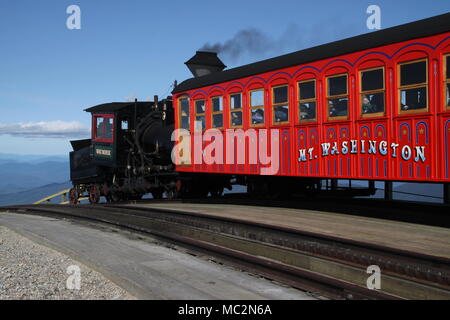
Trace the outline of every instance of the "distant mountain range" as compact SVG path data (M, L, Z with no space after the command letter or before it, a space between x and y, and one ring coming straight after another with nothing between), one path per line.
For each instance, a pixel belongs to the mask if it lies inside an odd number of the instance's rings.
M70 169L68 156L27 155L5 154L0 153L0 195L10 194L32 189L50 184L67 182L70 178Z
M63 190L71 188L72 185L70 181L58 184L51 184L28 190L9 194L0 194L0 206L14 205L25 204L31 204ZM61 196L53 199L51 203L57 203L61 202Z
M0 154L0 164L5 163L11 162L26 163L39 163L52 161L61 162L67 162L70 156L66 155L28 155L1 153Z

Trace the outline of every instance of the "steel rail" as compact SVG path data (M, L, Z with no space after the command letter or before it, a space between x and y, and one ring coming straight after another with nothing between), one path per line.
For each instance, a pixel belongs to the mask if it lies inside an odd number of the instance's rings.
M384 275L416 282L428 286L434 286L445 291L444 296L450 298L450 292L445 292L450 289L450 259L363 242L289 228L248 221L243 218L233 218L171 209L118 206L114 205L113 208L140 211L144 216L151 212L153 217L167 221L201 229L206 229L219 234L226 234L240 237L253 242L255 246L262 243L267 246L258 253L267 256L270 247L276 247L286 249L290 252L284 252L285 257L281 257L274 253L270 258L286 262L299 257L290 257L290 253L295 252L318 258L314 261L310 258L303 261L296 261L301 265L307 263L313 263L320 264L319 258L338 263L365 269L369 266L376 264L382 269ZM353 276L360 277L362 275L347 268L346 272L350 272ZM404 289L411 287L406 282L401 284ZM416 297L425 299L426 295Z
M151 234L177 242L205 250L212 254L224 256L232 260L252 266L265 276L284 282L301 289L311 291L317 288L327 296L333 298L360 298L393 299L402 296L384 291L370 290L361 285L361 281L356 284L349 279L328 275L324 272L318 272L304 267L304 263L314 264L322 269L328 269L333 266L338 270L360 278L364 272L358 266L360 262L342 258L334 252L325 250L329 255L323 255L317 240L321 237L335 246L343 245L343 240L310 234L302 234L310 243L310 252L287 246L288 241L284 243L272 243L253 237L248 238L237 232L236 225L258 228L250 231L251 236L262 232L268 234L279 232L284 232L284 237L288 234L299 236L298 230L281 230L274 227L254 224L240 220L225 219L172 210L133 208L116 205L104 206L100 205L92 206L42 205L40 206L25 206L3 207L11 211L55 215L92 220ZM449 292L445 285L440 288L429 283L413 281L409 279L397 279L405 273L401 271L383 276L383 283L390 282L405 287L409 291L413 288L420 287L421 291L416 298L445 298ZM441 264L448 265L448 261L433 257L417 255L407 252L400 253L414 258L427 259L433 264ZM372 261L367 251L374 250L373 246L369 248L365 247L366 256ZM353 243L349 245L362 247L363 249L363 244ZM349 248L345 248L344 252L348 258ZM432 293L426 292L428 288L432 288ZM376 247L379 252L384 248ZM233 226L230 234L230 222ZM413 294L405 297L414 298ZM442 281L442 277L436 281Z

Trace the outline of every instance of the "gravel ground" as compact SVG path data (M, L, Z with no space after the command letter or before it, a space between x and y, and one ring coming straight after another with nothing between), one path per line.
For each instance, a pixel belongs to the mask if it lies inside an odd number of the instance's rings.
M107 300L115 299L120 300L129 300L135 298L113 283L97 272L74 260L69 257L49 248L37 244L4 227L0 226L0 300L33 299L55 300L60 299ZM80 289L70 290L66 288L68 279L72 274L66 273L69 266L78 266L80 271Z

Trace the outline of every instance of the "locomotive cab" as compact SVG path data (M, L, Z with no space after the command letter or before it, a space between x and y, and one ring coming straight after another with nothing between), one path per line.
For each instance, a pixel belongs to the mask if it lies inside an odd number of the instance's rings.
M116 129L117 123L117 116L114 114L101 114L93 113L92 118L92 155L94 162L99 165L113 166L116 162L116 146L115 141L117 140L116 136L117 128Z
M133 141L132 135L134 131L135 111L136 108L135 103L121 103L109 103L96 106L85 110L92 114L92 124L91 137L92 141L91 148L91 154L93 162L97 165L113 168L124 166L126 161L123 150L125 145L128 145L127 141Z
M105 166L113 168L123 168L129 165L130 157L133 157L140 153L144 154L157 154L158 157L167 158L167 152L170 155L171 146L170 135L173 129L173 113L172 102L169 98L158 102L156 96L154 102L133 102L111 103L99 105L85 110L92 113L92 154L93 162L100 166Z

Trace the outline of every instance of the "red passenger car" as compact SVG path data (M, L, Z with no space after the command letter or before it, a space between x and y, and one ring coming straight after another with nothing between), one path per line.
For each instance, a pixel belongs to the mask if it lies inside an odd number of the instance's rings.
M283 190L301 185L309 187L320 179L353 179L387 181L450 182L450 13L439 16L331 43L232 69L222 71L224 66L214 53L199 52L187 64L196 76L181 83L174 89L175 127L186 129L190 135L190 153L188 158L178 153L177 172L204 173L216 173L235 176L252 189L264 187L262 181L269 181L269 188ZM263 147L269 150L275 144L278 150L268 151L266 155L274 161L277 151L279 163L275 171L267 172L267 161L252 161L252 151L260 155ZM217 161L205 161L207 152ZM219 142L217 132L223 133L223 140ZM195 131L195 119L202 128ZM202 136L196 141L194 132ZM262 141L269 141L267 146L262 146Z

